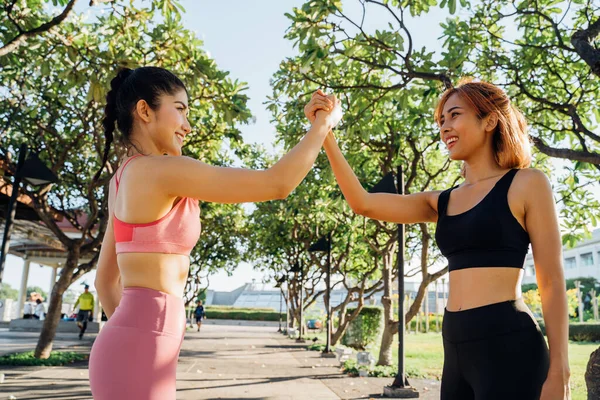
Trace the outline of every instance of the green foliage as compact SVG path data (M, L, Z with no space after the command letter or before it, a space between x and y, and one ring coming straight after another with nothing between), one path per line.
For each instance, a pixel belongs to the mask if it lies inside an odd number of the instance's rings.
M350 359L345 361L342 368L343 372L353 376L358 376L359 370L364 369L369 371L369 377L395 377L397 373L398 369L397 365L387 366L358 366L356 359ZM416 368L408 366L405 370L406 377L408 378L424 379L428 377Z
M19 300L18 299L18 295L19 291L18 290L13 288L7 283L0 283L0 299L11 299L15 301Z
M576 289L568 289L567 292L567 301L569 316L573 317L573 318L577 315L578 311L579 301L578 301Z
M103 4L104 13L86 22L85 15L74 14L50 31L27 39L27 44L0 58L0 85L3 89L0 93L0 159L11 160L6 169L14 174L17 148L25 142L58 177L58 182L51 187L24 186L23 191L32 198L47 225L74 259L61 269L71 283L95 266L95 262L80 264L78 257L88 257L93 260L98 253L109 215L107 211L109 180L118 166L124 151L123 146L114 146L99 181L93 183L92 178L100 168L105 140L102 125L106 94L119 67L157 66L169 69L182 79L188 89L190 110L189 118L193 133L188 137L183 150L183 154L217 165L231 165L233 152L240 152L244 149L239 126L250 121L251 115L247 107L246 84L229 76L229 72L220 69L203 49L203 42L190 30L183 27L180 13L182 9L176 0L156 0L147 2L112 2ZM225 261L214 259L193 267L208 273L216 268L229 268L239 258L235 231L243 214L240 206L204 206L203 223L211 227L210 234L203 236L193 254L198 254L216 243L216 257L225 255ZM41 5L47 2L29 0L18 4L40 5L31 10L32 26L49 18ZM57 217L69 221L86 241L64 235L56 224ZM2 42L6 43L17 29L13 24L1 25L0 32ZM39 338L46 343L51 336L46 327ZM87 215L88 224L82 225L77 217L82 214ZM53 301L62 301L57 295Z
M198 295L203 296L202 300L206 299L206 288L208 284L208 277L220 271L232 274L234 270L242 259L242 252L247 240L246 228L246 217L241 204L223 204L208 202L200 202L202 226L202 233L190 256L190 270L184 291L185 303L195 302Z
M600 342L600 323L596 322L576 323L571 322L569 325L569 340L576 342ZM540 327L543 334L546 335L545 325L542 321L538 321Z
M279 321L281 319L285 320L285 314L280 314L272 310L266 311L262 311L251 309L239 309L221 310L210 307L206 309L206 315L207 319L217 319L240 320L267 321Z
M365 306L361 310L357 318L351 321L341 341L343 345L360 350L364 350L374 344L380 337L383 326L383 310L381 307ZM349 314L353 312L356 308L348 308L347 313Z
M533 289L535 290L530 290L524 293L523 293L522 297L524 302L528 307L536 316L541 317L542 315L542 303L540 294L538 289Z
M531 283L533 284L523 284L521 287L522 293L525 293L531 290L536 290L538 289L538 285L535 283Z
M11 354L0 356L0 365L11 366L64 366L78 361L87 360L90 355L74 352L70 352L56 351L52 352L49 358L45 359L38 359L33 356L34 352L32 351L27 352Z
M326 344L322 344L315 343L311 344L307 347L307 350L312 351L316 351L323 352L326 346ZM331 347L331 350L334 351L335 349L335 347Z
M580 282L580 290L585 293L586 293L595 288L598 293L600 286L598 280L592 277L580 277L576 278L566 279L566 289L575 289L576 287L575 282L578 281Z
M443 316L439 315L431 314L429 318L429 332L438 332L437 328L439 324L439 330L441 331ZM419 327L418 331L422 333L426 332L425 328L426 324L426 321L424 313L419 314ZM417 325L417 319L415 315L408 323L407 327L410 332L414 332Z
M597 184L600 161L600 138L598 134L599 122L596 95L600 89L600 75L594 73L586 62L582 50L575 45L575 33L589 27L595 20L589 16L598 14L598 6L590 2L575 2L548 0L515 3L509 0L486 0L476 3L469 18L449 19L444 23L445 59L465 62L465 73L500 84L505 88L514 104L525 113L537 152L533 165L542 169L560 183L554 189L558 206L560 210L564 244L572 246L583 237L589 235L589 225L596 226L600 204L588 187ZM548 157L556 157L572 161L561 163L565 168L551 168ZM597 49L600 39L599 35L590 35L590 45Z

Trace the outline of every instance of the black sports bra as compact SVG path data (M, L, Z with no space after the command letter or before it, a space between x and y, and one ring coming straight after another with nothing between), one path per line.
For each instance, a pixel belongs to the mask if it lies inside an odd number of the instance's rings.
M450 194L457 186L446 190L439 195L438 202L438 219L435 239L443 255L448 259L449 271L478 267L506 267L523 268L525 258L530 243L530 239L528 234L516 219L510 210L507 197L509 188L518 169L513 169L499 179L489 193L476 205L464 213L450 216L446 214Z

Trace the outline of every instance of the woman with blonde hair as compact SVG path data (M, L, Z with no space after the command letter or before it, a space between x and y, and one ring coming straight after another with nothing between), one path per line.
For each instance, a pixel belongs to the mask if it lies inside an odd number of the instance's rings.
M111 90L108 94L103 125L105 130L106 146L102 165L106 164L116 123L127 147L127 157L110 182L108 205L110 218L99 256L95 285L108 321L94 342L89 361L90 383L94 400L174 400L176 395L176 365L185 330L186 318L182 298L190 263L189 255L200 235L200 215L198 200L225 203L258 202L285 198L304 178L312 166L327 134L341 119L339 103L334 99L313 99L311 106L320 108L309 131L297 145L269 169L260 171L212 166L181 154L185 137L193 131L188 121L188 93L182 81L169 71L155 67L141 67L134 70L123 68L111 82Z
M373 219L402 224L437 222L436 239L439 248L448 261L449 277L449 295L443 322L444 363L441 390L441 400L497 400L569 399L568 316L559 225L550 183L541 171L529 168L531 156L525 119L501 89L491 83L466 81L444 92L435 111L434 118L440 128L441 139L447 147L451 160L463 160L464 183L447 190L398 195L365 191L342 154L331 132L325 140L324 147L338 183L348 203L356 213ZM550 350L534 317L521 298L521 283L524 260L531 243ZM306 113L309 119L314 120L315 114Z

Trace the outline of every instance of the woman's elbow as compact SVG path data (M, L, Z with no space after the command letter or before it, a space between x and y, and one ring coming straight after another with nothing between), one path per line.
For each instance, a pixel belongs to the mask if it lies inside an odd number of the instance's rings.
M119 280L111 280L109 281L97 275L94 281L94 286L99 296L103 296L106 293L113 287L119 283Z
M285 200L292 192L295 188L288 186L290 185L284 184L279 184L275 189L275 199L280 200Z
M370 217L370 211L365 198L355 198L351 200L347 198L346 199L348 204L351 208L354 213L361 216Z

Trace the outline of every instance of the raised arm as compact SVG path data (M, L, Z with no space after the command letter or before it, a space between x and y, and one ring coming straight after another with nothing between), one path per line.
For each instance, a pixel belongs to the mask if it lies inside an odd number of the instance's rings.
M210 202L231 203L258 202L285 198L297 187L309 171L318 155L323 142L329 130L335 126L341 117L337 110L320 111L310 129L300 142L268 170L252 170L240 168L228 168L212 166L188 157L167 156L157 157L144 157L145 167L140 162L138 168L147 168L152 171L157 183L166 194L175 197L189 197ZM327 107L329 103L323 102L323 108Z
M384 193L369 193L364 189L340 150L333 133L329 133L324 143L324 147L331 166L339 186L346 200L355 213L374 219L383 221L406 224L424 222L437 222L437 200L439 196L439 191L403 195Z

